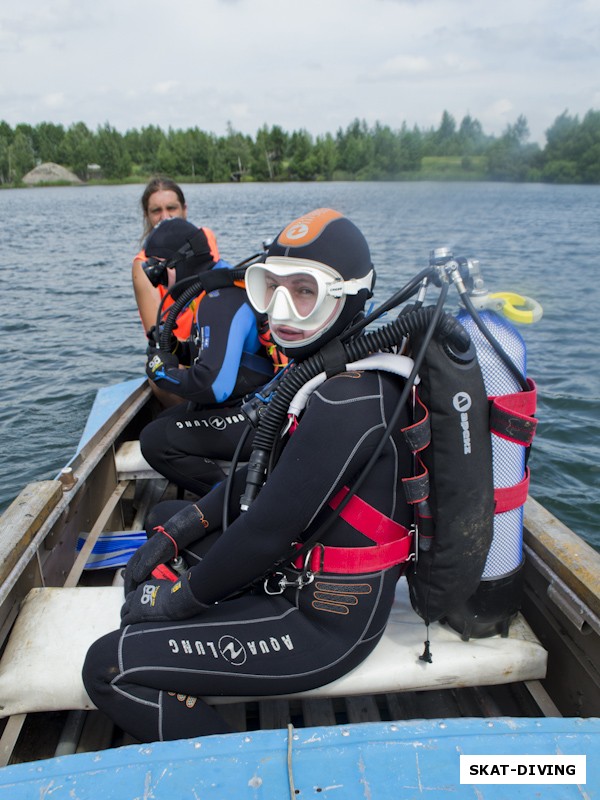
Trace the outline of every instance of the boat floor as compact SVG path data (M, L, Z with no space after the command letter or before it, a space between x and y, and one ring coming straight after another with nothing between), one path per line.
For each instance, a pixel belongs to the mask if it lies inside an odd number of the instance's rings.
M287 728L290 724L295 728L330 726L358 723L404 721L418 719L432 719L516 717L542 717L543 713L524 683L494 686L399 693L333 699L265 700L218 706L218 710L237 732ZM117 728L100 711L35 712L28 714L9 763L15 764L79 752L91 752L132 744L137 741Z

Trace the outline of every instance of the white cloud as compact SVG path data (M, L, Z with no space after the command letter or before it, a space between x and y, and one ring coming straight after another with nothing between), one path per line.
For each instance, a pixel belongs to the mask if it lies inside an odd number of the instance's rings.
M45 95L42 99L43 105L50 109L59 109L65 105L65 97L64 93L60 92L54 92Z
M154 84L153 89L154 93L163 95L168 94L180 86L180 81L167 80Z

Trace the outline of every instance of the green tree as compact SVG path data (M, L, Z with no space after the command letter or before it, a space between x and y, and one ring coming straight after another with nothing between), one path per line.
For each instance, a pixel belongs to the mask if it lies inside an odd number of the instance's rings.
M486 138L480 123L467 114L462 120L460 124L456 139L459 154L464 156L481 154L484 150L486 145Z
M508 125L499 140L495 140L487 150L488 164L488 170L491 177L496 180L521 181L526 180L533 166L539 166L539 146L526 144L529 136L529 128L525 117L520 115L514 125Z
M51 162L60 163L60 157L62 144L65 136L65 130L63 126L47 122L42 122L35 127L33 133L33 140L36 157L42 162Z
M106 123L105 125L98 128L96 138L98 162L101 167L105 177L111 179L121 179L126 177L130 174L131 166L131 159L126 149L123 137L118 131Z
M314 154L316 161L317 175L327 180L332 180L337 166L338 158L337 149L335 140L331 134L328 133L323 136L317 137L314 150Z
M336 139L338 150L338 164L340 169L351 176L362 178L372 162L373 142L366 122L356 118L344 131L338 130Z
M250 172L253 156L253 143L251 137L243 134L235 130L229 122L227 125L227 135L220 140L219 145L223 166L227 168L228 172L227 180L239 180Z
M283 163L286 156L289 137L280 126L272 126L270 131L265 124L257 133L252 160L252 175L258 180L277 180L282 177Z
M314 150L314 145L312 137L308 132L303 130L293 132L290 138L288 150L289 157L288 168L288 177L292 179L304 181L314 180L317 175L317 159Z
M59 161L69 166L72 171L82 180L88 180L88 165L95 163L99 160L93 134L83 122L77 122L68 128L61 144L58 155Z
M35 156L31 136L24 132L31 126L17 126L12 143L8 148L9 170L9 180L15 182L20 181L23 176L35 166Z
M445 110L442 115L442 118L439 127L433 136L433 155L446 156L457 155L459 152L459 145L456 128L456 122L453 116Z

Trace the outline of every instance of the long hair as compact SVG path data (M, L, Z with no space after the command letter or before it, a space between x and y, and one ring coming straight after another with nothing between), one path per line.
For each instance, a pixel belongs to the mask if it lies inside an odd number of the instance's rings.
M148 183L142 195L140 202L142 207L144 228L141 239L143 241L152 229L148 216L148 210L150 197L157 191L174 191L183 208L187 207L182 189L176 182L169 178L160 176L155 176Z

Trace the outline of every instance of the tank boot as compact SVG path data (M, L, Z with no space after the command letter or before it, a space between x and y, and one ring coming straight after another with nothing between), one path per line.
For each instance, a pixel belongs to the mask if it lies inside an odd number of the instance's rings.
M481 581L475 593L461 605L445 615L442 621L446 623L459 633L464 641L474 638L484 638L499 634L507 638L510 625L520 609L523 591L523 573L524 561L517 569L499 578Z

